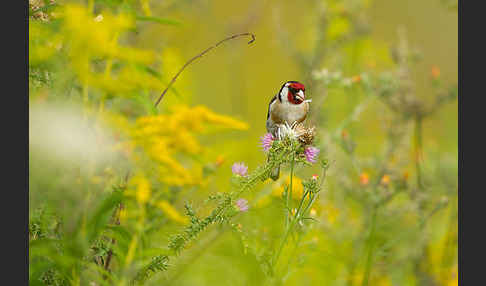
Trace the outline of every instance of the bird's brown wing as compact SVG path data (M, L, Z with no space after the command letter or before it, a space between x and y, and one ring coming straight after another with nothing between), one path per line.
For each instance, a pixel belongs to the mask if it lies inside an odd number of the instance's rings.
M269 103L268 107L267 116L267 121L270 116L270 108L272 104L276 99L277 101L277 95L275 95L271 100Z

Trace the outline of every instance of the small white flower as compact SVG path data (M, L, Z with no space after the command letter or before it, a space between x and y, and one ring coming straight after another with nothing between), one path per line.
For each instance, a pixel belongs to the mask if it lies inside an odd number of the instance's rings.
M316 79L325 79L329 76L329 72L328 70L324 68L325 69L320 70L316 70L312 72L312 76Z
M95 23L96 22L101 22L103 19L104 18L102 14L100 14L98 15L94 18Z
M349 78L345 78L342 80L342 84L347 87L348 87L352 85L352 80Z

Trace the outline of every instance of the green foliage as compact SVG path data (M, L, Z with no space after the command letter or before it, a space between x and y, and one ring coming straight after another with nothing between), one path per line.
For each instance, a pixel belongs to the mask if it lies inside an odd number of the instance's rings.
M167 270L168 266L168 262L169 260L168 256L162 255L158 255L160 256L153 257L152 261L145 267L138 272L134 279L132 284L143 284L147 280L153 275L158 272Z
M375 25L382 25L371 0L322 1L238 3L236 8L223 1L150 1L144 0L30 1L29 10L29 96L30 120L29 185L29 284L34 285L350 285L457 285L457 82L450 73L451 50L445 59L412 45L436 34L423 36L426 29L402 30L384 40L372 32ZM311 109L303 126L287 127L264 153L258 146L258 137L264 133L268 102L284 81L294 79L304 82ZM227 43L185 70L157 108L154 103L179 69L198 52L218 40L242 32L255 32L257 37L250 47L241 38ZM308 157L309 145L321 150L314 164ZM230 171L234 161L246 162L240 171ZM436 1L440 8L458 6L451 1ZM274 181L270 179L275 168L280 168L280 177ZM233 25L221 25L221 19L230 19ZM297 128L304 128L305 137L297 134Z

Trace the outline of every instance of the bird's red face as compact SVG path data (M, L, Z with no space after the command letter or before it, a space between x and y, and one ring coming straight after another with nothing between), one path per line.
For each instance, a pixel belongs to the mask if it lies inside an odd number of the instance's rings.
M298 105L305 101L305 89L304 85L298 82L290 82L288 86L287 87L288 89L287 98L290 103Z

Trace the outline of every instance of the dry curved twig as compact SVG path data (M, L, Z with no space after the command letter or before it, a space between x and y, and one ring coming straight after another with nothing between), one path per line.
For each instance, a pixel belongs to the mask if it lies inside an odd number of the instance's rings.
M168 85L162 93L158 99L155 104L155 108L157 106L165 94L172 85L183 70L190 64L197 59L201 57L208 52L213 49L220 45L224 42L238 37L245 36L251 36L252 39L247 43L250 44L255 41L255 35L251 33L247 32L246 33L236 34L226 38L220 41L214 45L206 49L197 55L192 58L187 62L184 65L177 73L172 79Z

